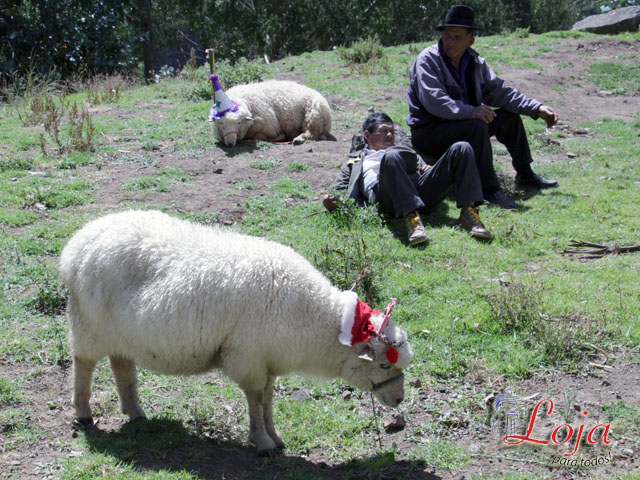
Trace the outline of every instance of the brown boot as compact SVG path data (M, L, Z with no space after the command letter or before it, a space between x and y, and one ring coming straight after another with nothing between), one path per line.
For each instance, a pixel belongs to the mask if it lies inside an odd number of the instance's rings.
M479 238L488 239L492 238L492 234L487 230L481 221L478 212L476 208L471 206L462 207L459 220L462 227L466 230L471 233L472 236Z
M408 236L408 241L409 245L413 246L418 244L423 243L429 240L429 238L426 233L424 226L418 213L414 211L415 212L410 212L404 215L405 222L407 226Z

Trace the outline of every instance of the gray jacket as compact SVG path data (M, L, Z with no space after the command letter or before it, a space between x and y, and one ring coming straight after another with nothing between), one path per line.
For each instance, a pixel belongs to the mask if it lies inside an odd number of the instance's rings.
M445 63L444 53L441 42L426 48L419 55L410 70L410 86L408 96L410 114L407 119L407 124L412 127L430 124L445 120L457 120L470 119L474 106L460 100L463 88L453 76ZM474 95L478 102L493 107L503 108L513 113L524 114L537 119L537 112L542 103L526 96L514 88L506 85L478 54L474 49L467 49L473 58L469 67L472 71L470 88L474 88Z

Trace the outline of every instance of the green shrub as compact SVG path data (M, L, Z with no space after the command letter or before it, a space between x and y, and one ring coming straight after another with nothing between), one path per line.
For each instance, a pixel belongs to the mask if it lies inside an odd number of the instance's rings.
M515 331L533 330L538 322L541 308L541 301L542 287L535 285L528 285L517 280L501 281L498 287L492 291L482 294L490 309L497 330L507 334Z
M68 291L58 280L52 280L47 274L37 286L37 290L34 296L28 302L29 307L33 310L39 313L50 316L60 315L65 312L68 295Z
M256 60L250 61L243 57L234 63L224 60L216 63L216 72L220 77L221 83L225 89L229 89L236 85L260 82L266 71L265 65L262 61ZM209 80L210 70L208 65L197 68L184 68L180 74L180 78L198 83L189 89L185 95L185 98L190 101L211 100L213 92L211 84Z
M389 72L390 67L386 55L377 35L354 42L349 48L340 45L336 52L339 58L350 68L360 74L369 75L378 72L378 73Z

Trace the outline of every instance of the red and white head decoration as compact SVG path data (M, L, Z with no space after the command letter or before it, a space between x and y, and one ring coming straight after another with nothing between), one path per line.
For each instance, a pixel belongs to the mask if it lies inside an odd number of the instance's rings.
M359 299L356 293L352 292L342 292L346 295L349 295L342 319L339 340L343 345L351 346L357 343L365 342L372 337L377 337L388 345L386 355L389 362L394 364L398 362L399 354L393 342L383 333L388 323L391 312L396 303L396 299L393 298L383 313L373 309ZM376 328L373 321L377 316L378 318L375 322L380 324L379 328ZM383 318L379 321L379 317Z
M228 112L236 112L239 108L238 104L229 97L221 85L219 76L215 73L212 73L209 78L212 84L213 84L215 104L212 106L209 117L210 120L219 119L223 117Z

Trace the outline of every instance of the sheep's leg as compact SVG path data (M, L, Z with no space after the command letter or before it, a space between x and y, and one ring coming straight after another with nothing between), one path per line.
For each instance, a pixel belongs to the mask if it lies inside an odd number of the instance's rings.
M91 425L93 422L90 404L92 376L97 362L96 360L82 358L74 356L73 362L74 378L73 403L77 420L84 425Z
M293 144L295 145L299 145L304 143L305 141L313 139L313 135L312 134L309 130L305 130L305 131L293 139Z
M263 405L264 415L264 419L266 431L274 442L278 449L283 449L286 447L281 436L275 427L273 421L273 385L276 377L271 375L268 378L267 384L264 391L264 400Z
M133 361L120 357L114 356L110 356L110 364L113 371L123 413L129 416L130 420L134 420L138 418L146 418L144 412L139 404L137 390L136 367Z
M264 406L265 394L265 389L244 389L248 402L250 422L250 426L249 441L256 445L259 455L267 456L272 456L276 455L278 451L276 445L270 435L267 433L265 423L265 410Z

